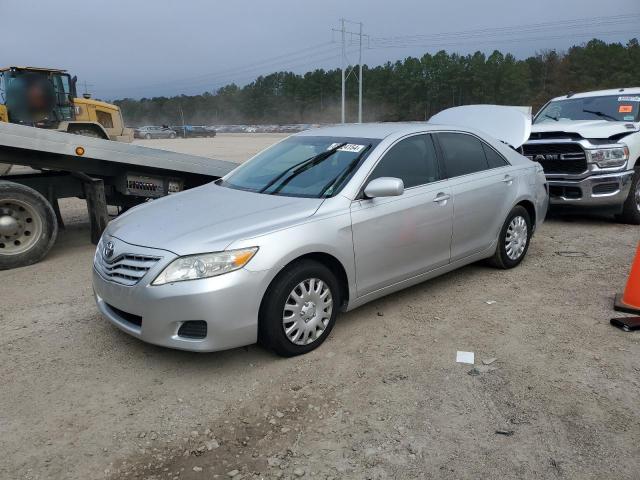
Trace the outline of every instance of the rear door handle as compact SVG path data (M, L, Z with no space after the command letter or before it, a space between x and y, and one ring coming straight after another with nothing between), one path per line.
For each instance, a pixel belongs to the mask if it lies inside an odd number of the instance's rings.
M448 194L446 194L441 192L436 195L436 196L433 200L434 203L441 203L446 201L450 199L452 197Z
M506 174L502 181L503 182L509 184L511 184L513 182L514 178L510 175Z

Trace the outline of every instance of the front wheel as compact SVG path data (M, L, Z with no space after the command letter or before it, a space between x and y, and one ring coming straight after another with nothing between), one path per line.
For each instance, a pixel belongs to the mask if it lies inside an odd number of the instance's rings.
M175 139L176 138L176 134L174 133L172 133L168 136L172 139Z
M148 140L152 138L152 135L148 133L146 134L145 134L144 138Z
M49 251L55 242L57 236L58 228L56 217L51 205L40 193L26 186L17 183L0 181L0 270L14 268L29 265L40 261Z
M622 214L618 217L621 222L633 225L640 225L640 167L637 167L633 176L630 191L624 204Z
M279 274L273 281L264 297L259 316L259 342L279 355L289 357L306 353L316 348L324 342L334 326L340 302L340 291L336 277L326 266L311 260L303 260L292 265Z
M520 264L527 253L532 232L531 220L528 211L523 207L519 205L513 208L507 217L500 232L496 249L494 254L490 261L492 265L498 268L507 269L513 268Z

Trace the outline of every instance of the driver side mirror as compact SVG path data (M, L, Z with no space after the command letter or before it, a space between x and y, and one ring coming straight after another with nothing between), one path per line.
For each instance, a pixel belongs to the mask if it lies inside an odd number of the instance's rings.
M398 178L388 177L381 177L373 180L368 183L364 190L365 197L370 198L401 196L404 192L404 185L402 180Z

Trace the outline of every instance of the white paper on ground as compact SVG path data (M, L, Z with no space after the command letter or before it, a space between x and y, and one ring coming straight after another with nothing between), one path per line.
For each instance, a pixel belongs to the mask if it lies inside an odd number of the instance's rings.
M474 363L474 352L457 351L456 360L457 363L475 364Z

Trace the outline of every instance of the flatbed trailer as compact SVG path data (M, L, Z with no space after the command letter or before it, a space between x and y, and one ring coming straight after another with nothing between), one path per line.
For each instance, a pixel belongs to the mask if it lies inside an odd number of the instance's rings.
M0 123L0 164L10 164L31 167L29 172L0 176L0 270L36 263L44 257L55 242L59 227L64 227L57 200L64 198L75 197L86 199L91 227L91 241L96 244L108 221L107 205L117 206L122 211L149 200L205 184L223 176L236 167L236 163L167 151L96 138L7 123Z

